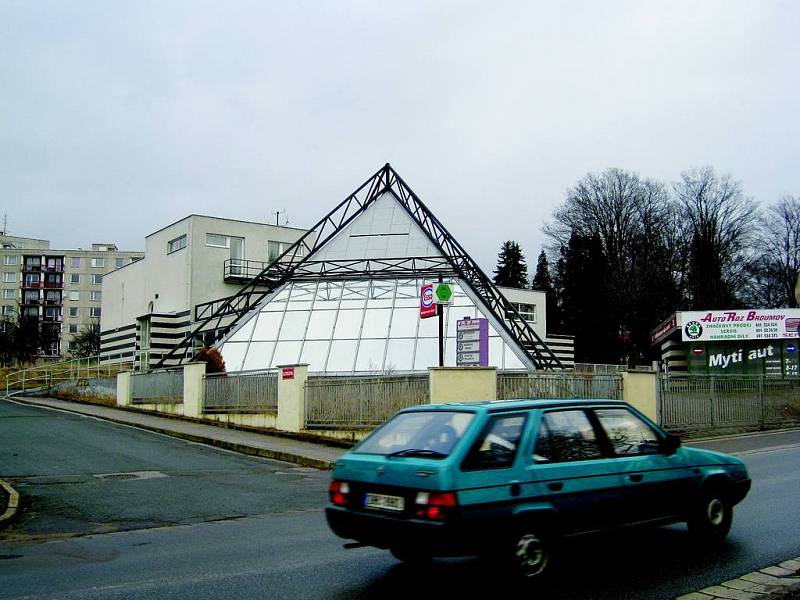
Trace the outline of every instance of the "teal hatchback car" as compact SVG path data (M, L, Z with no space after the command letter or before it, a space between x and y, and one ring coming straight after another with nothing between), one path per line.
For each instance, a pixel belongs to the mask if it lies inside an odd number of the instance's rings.
M690 533L706 542L722 541L730 530L734 505L743 500L751 485L744 463L726 454L685 447L625 402L607 400L555 399L432 405L403 409L336 462L326 510L327 522L335 534L352 542L347 546L369 545L390 550L401 561L422 561L437 556L482 556L505 559L521 576L533 578L547 571L555 545L562 537L638 524L688 523Z

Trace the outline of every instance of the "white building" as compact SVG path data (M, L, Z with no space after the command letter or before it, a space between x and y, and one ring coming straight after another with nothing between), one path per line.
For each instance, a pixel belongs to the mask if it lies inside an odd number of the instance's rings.
M101 353L106 360L130 357L137 350L149 349L149 364L153 365L189 332L194 319L193 311L197 305L236 293L245 282L260 271L307 231L301 229L198 215L191 215L146 236L144 258L107 274L102 280Z

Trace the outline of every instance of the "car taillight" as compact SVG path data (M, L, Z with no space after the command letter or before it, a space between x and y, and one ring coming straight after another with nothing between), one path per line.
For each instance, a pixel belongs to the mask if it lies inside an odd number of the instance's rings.
M329 487L329 494L330 500L334 505L341 506L346 506L348 502L348 495L350 492L348 482L332 481Z
M415 500L416 508L415 513L417 517L425 518L433 520L444 520L453 514L457 505L457 499L455 493L451 492L418 492Z

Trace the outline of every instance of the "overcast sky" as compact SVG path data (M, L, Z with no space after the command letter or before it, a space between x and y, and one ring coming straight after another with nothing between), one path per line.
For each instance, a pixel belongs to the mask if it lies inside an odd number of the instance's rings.
M709 164L741 181L746 193L765 205L786 194L800 195L800 3L759 1L619 2L390 2L83 1L1 0L0 5L0 196L11 234L50 239L54 247L86 247L93 241L110 241L125 249L143 249L144 236L191 212L265 222L273 211L286 209L291 226L309 227L387 161L392 165L487 271L493 269L502 240L518 240L532 269L545 239L541 229L570 186L588 172L617 166L672 183L688 167Z

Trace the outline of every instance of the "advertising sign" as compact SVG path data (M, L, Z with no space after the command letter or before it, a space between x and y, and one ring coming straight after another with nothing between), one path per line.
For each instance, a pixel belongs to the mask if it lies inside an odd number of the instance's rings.
M437 306L434 301L434 284L424 284L420 290L420 318L424 319L436 316L437 314Z
M282 380L293 380L294 378L295 372L293 367L285 367L281 369L281 376Z
M487 319L482 318L476 319L462 319L457 321L456 346L456 366L488 366L489 331Z
M779 309L765 310L748 309L744 310L680 312L681 333L682 340L688 342L785 339L800 338L800 309Z

